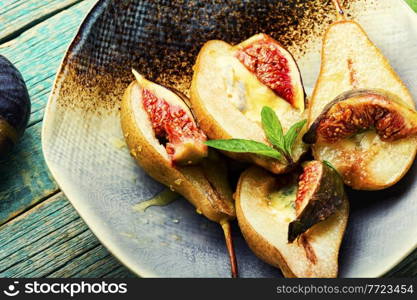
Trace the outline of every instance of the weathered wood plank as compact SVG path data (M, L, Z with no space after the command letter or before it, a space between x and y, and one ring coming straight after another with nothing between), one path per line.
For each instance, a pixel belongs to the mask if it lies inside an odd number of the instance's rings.
M43 199L49 195L55 193L58 189L57 185L45 164L41 148L40 137L41 139L41 122L27 129L26 133L14 150L12 155L3 161L0 161L0 225L27 208Z
M95 2L95 0L88 0L75 5L27 31L19 37L0 47L0 54L5 55L18 67L26 81L31 98L32 106L32 114L29 128L9 159L0 162L0 225L12 217L51 194L57 191L58 187L46 167L41 149L41 139L40 135L42 124L38 122L43 118L44 108L47 102L59 64L82 19L89 9Z
M0 1L0 24L4 24L3 25L0 31L0 43L7 39L12 38L28 28L29 28L55 14L83 0L45 0L41 1L37 0L18 0L12 1Z
M101 277L106 278L134 278L138 277L129 271L129 270L122 266L120 266L108 273Z
M27 212L0 227L0 277L84 277L99 277L107 275L116 270L115 276L132 276L100 243L81 219L63 194L59 193Z
M32 102L32 112L29 126L40 121L43 117L45 106L54 81L56 72L68 46L76 33L81 22L89 10L97 0L86 0L58 14L23 33L23 34L7 43L0 45L0 54L6 56L9 60L15 64L22 74L26 82Z
M68 263L57 270L46 276L51 278L74 277L83 277L81 276L77 276L77 274L84 273L91 274L90 270L95 269L94 265L101 261L108 260L111 256L106 249L99 245L94 248L86 252L80 256L68 262Z
M86 265L85 262L78 262L82 268L77 268L81 270L69 276L71 277L78 278L91 278L102 277L112 271L117 269L121 269L124 273L119 274L119 276L131 277L136 277L128 271L124 266L121 266L119 262L112 256L100 245L99 251L108 254L104 257L99 258L101 259L94 258L95 262L90 265ZM59 272L57 277L67 277L67 270L64 268L63 272ZM53 273L51 277L56 277L54 276L58 274L54 274ZM92 254L87 253L88 256ZM93 260L93 257L90 258ZM118 276L116 273L115 276Z
M79 24L90 7L94 4L96 0L90 0L76 5L70 9L62 12L22 34L17 38L0 46L0 53L8 57L21 71L26 81L32 101L32 109L31 126L9 160L0 162L0 224L51 194L57 192L58 188L46 168L41 151L40 139L41 125L40 121L52 86L56 71L68 45L77 30ZM0 269L2 277L38 277L42 276L61 277L98 277L116 270L118 277L125 275L134 276L116 261L91 233L67 201L48 201L16 219L22 222L19 227L15 221L0 228ZM33 213L44 217L27 217ZM45 223L44 219L54 219Z

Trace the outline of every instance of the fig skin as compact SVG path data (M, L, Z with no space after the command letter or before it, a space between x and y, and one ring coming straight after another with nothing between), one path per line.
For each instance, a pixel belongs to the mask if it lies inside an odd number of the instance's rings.
M411 166L414 158L415 152L417 125L416 113L413 107L404 102L397 96L387 91L376 89L359 89L345 92L338 96L324 108L323 112L316 118L303 138L304 142L313 144L313 154L316 159L327 160L333 164L342 176L345 184L350 186L354 189L361 190L381 190L390 187L398 182L407 172ZM359 142L361 146L364 141L371 141L366 143L365 150L357 149L355 136L359 137L361 133L354 135L350 138L341 139L334 142L329 142L319 136L317 132L322 121L335 105L344 101L350 101L359 105L361 101L359 98L368 96L377 98L371 101L391 107L398 112L398 116L401 116L401 122L404 121L405 128L402 132L403 136L395 140L390 140L380 136L373 129L362 134L365 136ZM390 179L380 180L377 176L383 176ZM391 159L395 157L396 160Z
M304 166L304 176L309 176L306 169L314 164L322 169L315 171L319 174L311 174L311 176L320 176L319 180L309 184L316 184L313 186L307 186L306 195L299 195L304 199L298 199L300 188L300 182L299 182L296 202L296 208L297 218L289 224L288 236L288 240L290 243L303 233L316 224L325 220L337 211L347 197L345 193L343 180L336 170L329 166L325 163L317 161L309 161ZM303 201L303 203L297 203L299 201ZM306 182L309 183L307 178Z
M213 40L207 42L201 49L194 66L194 73L190 91L192 109L198 121L200 127L210 139L246 139L264 143L270 145L260 123L251 120L229 101L223 82L222 73L224 66L217 62L217 56L224 56L234 61L238 64L241 64L234 55L241 45L247 45L243 42L235 47L225 42L217 40ZM258 165L276 174L286 173L293 169L294 165L288 165L274 159L248 153L234 153L225 151L223 153L233 159ZM283 126L287 131L290 126L304 118L304 113L292 108L290 104L284 100L277 98L277 100L285 104L280 103L282 112L277 112ZM295 162L298 162L303 154L308 150L308 146L302 143L301 138L305 129L303 129L296 141L293 150L293 157ZM251 75L254 79L252 80L257 80L255 75ZM246 72L250 72L242 65Z
M132 82L125 92L121 106L121 123L123 132L128 146L134 159L153 179L167 186L172 190L184 196L194 207L206 217L211 220L218 223L225 220L230 220L235 218L235 213L231 190L227 182L225 166L218 157L211 157L199 165L191 166L181 166L173 167L170 160L166 157L162 156L150 143L146 135L138 124L138 122L147 120L137 120L134 111L133 105L139 105L140 97L140 89L137 82Z
M341 139L350 137L349 135L357 134L361 130L368 130L375 127L380 138L384 141L393 142L399 139L415 136L417 133L417 113L414 109L403 103L401 99L395 95L383 90L361 89L346 92L340 95L326 106L323 111L313 123L308 131L304 136L303 141L309 144L315 144L319 138L318 134L321 124L326 121L329 117L333 115L333 109L341 111L335 106L343 107L344 102L350 101L350 109L354 110L356 105L360 110L363 105L375 106L373 107L389 110L390 112L395 111L401 120L391 118L391 122L395 122L390 126L397 127L399 122L404 125L404 129L391 135L385 135L384 132L379 132L378 127L371 121L375 122L379 120L368 120L374 116L365 115L366 121L370 124L361 124L361 128L355 124L348 124L349 127L355 127L345 134L348 136L336 137L331 140L324 138L324 142L336 142ZM360 98L366 98L371 98L360 101ZM358 99L349 100L353 98L359 98ZM354 120L350 122L356 122Z
M0 55L0 158L5 156L12 148L23 134L25 130L29 120L31 108L31 104L26 85L19 71L15 68L13 64L4 57Z
M291 220L287 220L272 213L266 204L268 194L276 188L278 182L289 175L274 176L259 167L253 167L243 172L240 178L236 195L236 211L240 229L247 243L256 256L267 263L280 269L285 277L294 278L333 278L338 276L338 260L339 250L346 227L349 213L349 202L345 198L341 207L328 219L314 226L301 236L297 242L288 243L288 225Z

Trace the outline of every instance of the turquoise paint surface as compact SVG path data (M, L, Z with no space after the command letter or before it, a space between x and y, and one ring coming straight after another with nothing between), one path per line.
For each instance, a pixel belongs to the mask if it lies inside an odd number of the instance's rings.
M16 65L22 74L26 82L32 102L32 111L29 126L23 137L8 159L0 163L0 225L16 214L24 210L58 190L58 186L53 179L45 163L41 149L41 130L44 111L58 68L68 46L75 35L79 25L91 6L95 3L95 0L87 0L75 5L71 8L56 15L28 30L15 39L5 44L0 47L0 54L5 56Z

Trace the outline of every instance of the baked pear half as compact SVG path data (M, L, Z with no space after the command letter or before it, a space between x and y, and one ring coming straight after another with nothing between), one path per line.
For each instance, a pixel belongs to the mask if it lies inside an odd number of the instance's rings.
M123 97L121 108L121 125L130 153L136 161L152 178L185 197L196 209L200 213L209 219L222 225L225 235L232 266L232 275L237 277L237 268L230 231L229 221L235 218L235 207L227 177L227 170L224 162L216 152L208 152L205 142L206 136L199 128L191 112L180 96L168 89L147 80L135 71L136 80L129 85Z
M207 42L200 51L194 69L194 74L190 91L192 108L199 122L200 126L210 139L220 140L235 139L244 139L269 144L262 128L261 121L261 111L264 106L272 108L280 119L284 132L288 130L294 123L306 118L305 105L305 95L299 70L297 65L291 54L276 41L267 35L263 34L258 34L239 44L234 46L222 41L214 40ZM290 168L288 164L273 159L254 154L225 152L225 154L235 159L250 162L263 167L276 174L287 172ZM292 152L294 162L298 161L308 148L299 137L296 141ZM301 132L306 132L304 127Z
M338 271L338 254L347 223L349 211L349 203L344 193L340 193L341 185L328 176L340 176L333 173L327 173L329 167L319 162L313 162L308 168L323 168L319 171L321 179L316 181L317 177L313 172L311 180L302 179L304 187L298 192L298 174L292 174L275 176L258 167L253 167L244 172L240 178L235 198L237 215L239 226L246 241L254 253L265 262L280 269L285 277L297 277L302 278L311 277L330 278L337 277ZM302 230L295 241L289 242L289 226L295 222L309 223L308 230ZM324 190L327 190L327 194L336 194L338 198L334 203L329 202L333 198L319 199L319 195L323 196ZM310 185L310 189L306 189L305 185ZM301 197L300 192L306 194Z
M370 40L361 26L354 21L346 20L342 13L338 20L329 27L323 39L321 70L310 102L309 127L318 124L318 119L323 117L328 111L330 102L341 101L336 107L345 109L337 112L341 119L345 118L345 126L327 126L328 135L341 136L341 132L353 133L331 141L318 138L312 148L315 159L330 161L342 175L345 183L355 189L364 190L378 190L390 187L400 180L406 173L414 161L417 149L417 138L411 131L403 130L402 125L414 122L406 117L402 108L414 111L415 107L412 95L391 66L388 60L382 53ZM394 134L390 139L385 138L380 134L384 132L403 132L402 136ZM367 105L342 105L353 101L357 101L363 104L366 98ZM334 0L339 13L343 11L338 2ZM381 101L394 104L382 108ZM394 115L399 118L389 119ZM358 126L351 123L358 122ZM311 140L311 136L304 141ZM401 103L399 107L396 103Z

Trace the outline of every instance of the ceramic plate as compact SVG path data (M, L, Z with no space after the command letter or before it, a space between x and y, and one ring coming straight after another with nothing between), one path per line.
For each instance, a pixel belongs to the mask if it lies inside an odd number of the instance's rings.
M79 213L103 244L124 264L139 275L147 277L229 277L229 263L220 227L197 214L183 198L165 207L151 207L144 214L134 210L132 206L155 196L163 187L151 179L135 164L123 142L119 118L119 105L124 90L132 79L131 68L135 68L150 79L188 93L193 64L201 44L211 39L221 39L234 44L260 32L268 33L288 47L294 54L301 68L307 93L311 94L319 70L321 37L326 27L336 17L331 1L315 0L280 1L209 0L205 1L127 0L102 0L95 5L81 26L65 57L58 73L45 115L42 141L45 158L53 176ZM352 209L349 225L340 255L340 277L373 277L383 275L414 249L417 243L417 184L415 180L417 169L414 165L407 176L396 186L386 191L370 193L362 192L350 193ZM400 0L373 1L352 0L347 5L348 17L359 21L372 39L388 58L417 100L417 16ZM274 277L281 276L279 271L258 260L247 247L235 223L234 236L241 277Z

